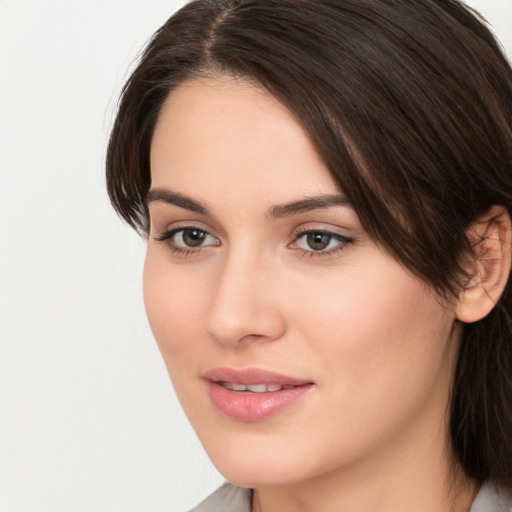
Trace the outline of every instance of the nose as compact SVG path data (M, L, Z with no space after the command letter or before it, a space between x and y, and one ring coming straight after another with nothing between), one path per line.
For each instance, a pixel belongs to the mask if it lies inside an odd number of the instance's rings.
M286 329L286 325L284 313L282 306L277 299L276 289L279 285L279 276L274 275L269 265L261 259L249 258L239 255L233 254L228 256L219 270L206 319L206 328L208 332L218 343L229 346L240 346L249 342L277 340L282 337Z

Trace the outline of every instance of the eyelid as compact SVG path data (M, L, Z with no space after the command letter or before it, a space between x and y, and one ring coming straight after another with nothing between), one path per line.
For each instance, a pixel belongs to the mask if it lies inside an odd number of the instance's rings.
M333 256L337 253L347 250L355 241L353 237L339 233L335 228L329 228L315 224L306 224L308 225L303 225L292 232L293 240L288 244L288 248L295 250L301 251L303 256L310 257L326 257ZM340 242L334 248L315 251L314 249L308 250L297 246L297 240L309 234L321 233L330 236Z
M347 239L353 239L350 235L340 232L347 229L336 226L333 226L329 224L314 222L309 222L311 223L302 224L298 227L292 231L291 236L295 238L307 233L323 233L342 238Z
M151 226L151 230L154 232L153 237L156 241L157 240L168 237L169 233L187 229L196 229L204 232L218 239L219 237L213 234L214 230L211 227L207 226L200 222L194 221L178 221L176 222L168 223L162 228Z
M211 230L197 223L191 222L181 222L165 227L159 234L155 234L153 237L157 242L165 243L168 249L174 254L182 257L199 255L209 250L213 247L221 245L219 238L212 234ZM216 241L216 243L211 243L204 245L200 245L196 247L190 246L180 246L172 242L172 239L179 233L187 230L197 230L202 232Z
M181 227L169 229L165 231L159 235L155 236L156 241L163 241L168 240L174 237L178 233L190 230L194 230L199 231L212 238L218 240L216 237L204 229L193 226L184 226L186 227ZM210 245L220 245L218 244L207 244Z

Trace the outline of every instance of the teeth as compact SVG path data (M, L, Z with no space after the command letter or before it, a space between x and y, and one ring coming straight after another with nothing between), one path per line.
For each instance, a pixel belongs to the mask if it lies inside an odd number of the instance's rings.
M283 389L291 389L296 386L290 385L283 385L283 386L275 384L262 384L246 385L237 383L221 382L220 384L227 389L235 391L247 391L255 393L273 392L282 390Z
M257 384L255 385L248 385L246 386L247 390L256 393L260 393L265 392L268 390L266 384Z

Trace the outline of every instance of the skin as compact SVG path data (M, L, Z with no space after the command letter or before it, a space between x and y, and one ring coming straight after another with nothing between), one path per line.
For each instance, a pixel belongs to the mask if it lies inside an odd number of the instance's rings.
M151 147L152 191L175 192L202 204L209 212L193 211L186 205L171 204L155 195L149 203L151 223L144 274L144 296L149 320L182 406L214 464L233 483L254 488L254 511L419 511L468 510L476 487L460 474L448 448L447 411L460 335L452 308L445 308L429 287L383 251L368 237L351 205L338 205L275 216L276 207L309 197L342 194L295 117L270 94L248 83L223 77L188 81L170 94L161 113ZM216 409L209 397L205 373L218 366L265 369L313 382L313 389L291 407L261 422L246 422L229 418ZM326 250L313 251L304 232L333 232ZM171 231L190 227L201 230L205 240L198 246L187 246L189 231ZM457 494L446 482L458 483Z

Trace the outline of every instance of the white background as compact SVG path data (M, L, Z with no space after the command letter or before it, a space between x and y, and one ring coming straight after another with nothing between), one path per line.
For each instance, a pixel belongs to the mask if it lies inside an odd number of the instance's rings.
M119 91L145 41L183 2L179 0L0 0L0 512L177 512L189 509L222 481L205 456L178 405L145 318L141 290L141 271L145 244L118 219L108 204L103 174L105 146ZM482 11L492 24L511 57L512 53L512 0L474 0L470 3Z

